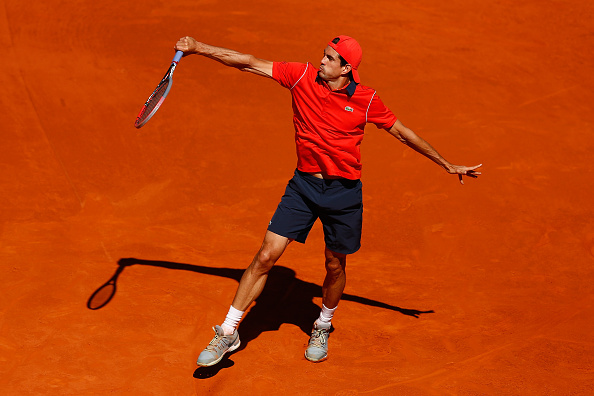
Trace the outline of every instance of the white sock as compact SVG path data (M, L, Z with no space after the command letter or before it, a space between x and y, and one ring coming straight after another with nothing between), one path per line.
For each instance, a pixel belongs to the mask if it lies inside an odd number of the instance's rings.
M323 327L327 327L331 325L331 321L333 317L335 311L337 307L331 309L327 308L323 303L322 305L322 309L320 313L319 317L316 321L317 325L322 325Z
M240 311L236 309L231 305L228 313L222 325L221 326L224 331L225 335L229 335L234 333L238 325L242 318L244 311Z

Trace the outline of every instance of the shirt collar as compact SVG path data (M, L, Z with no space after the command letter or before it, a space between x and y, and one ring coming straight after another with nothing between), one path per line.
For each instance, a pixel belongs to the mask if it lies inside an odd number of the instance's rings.
M346 89L348 96L350 97L354 95L356 88L358 84L353 80L350 81L350 82L345 89Z

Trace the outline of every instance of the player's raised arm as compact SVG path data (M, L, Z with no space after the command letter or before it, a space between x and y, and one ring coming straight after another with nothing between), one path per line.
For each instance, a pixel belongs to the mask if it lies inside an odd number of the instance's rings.
M191 37L187 36L178 40L174 48L179 51L183 51L184 55L193 54L201 55L215 60L227 66L233 67L238 69L244 71L267 77L272 77L272 68L273 62L257 58L249 54L245 54L225 48L213 46L200 42Z
M474 178L476 178L482 173L475 170L482 166L482 164L474 166L466 166L454 165L450 163L444 158L427 142L410 129L405 127L398 119L395 124L387 131L402 142L421 154L425 156L445 169L449 174L457 174L461 184L464 184L462 177L463 175Z

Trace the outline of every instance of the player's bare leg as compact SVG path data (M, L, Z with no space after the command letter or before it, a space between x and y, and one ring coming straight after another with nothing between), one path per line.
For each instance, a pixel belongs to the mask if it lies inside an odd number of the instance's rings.
M262 246L245 272L241 279L233 302L223 325L214 327L215 336L199 356L197 362L198 366L211 366L219 362L227 352L231 352L240 347L239 333L235 330L244 312L249 306L262 292L270 270L283 253L291 240L268 231L267 230Z
M267 230L262 246L250 265L245 271L240 281L232 306L241 311L245 311L254 300L259 296L263 289L267 279L269 272L284 252L291 240L285 237L281 236Z
M338 304L342 296L346 283L346 274L345 270L346 264L346 254L337 253L332 251L326 247L325 252L325 258L326 276L322 287L323 297L323 304L330 309L335 308Z

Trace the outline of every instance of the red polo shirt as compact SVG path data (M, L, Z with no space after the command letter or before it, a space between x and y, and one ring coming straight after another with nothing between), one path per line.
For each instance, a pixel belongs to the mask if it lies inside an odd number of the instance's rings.
M273 66L273 77L277 82L291 91L293 108L293 120L298 161L297 168L304 172L321 173L353 180L361 178L361 159L360 148L366 123L373 123L379 128L390 129L398 118L385 106L373 89L353 82L343 89L332 91L324 80L317 78L317 70L311 63L275 62Z

